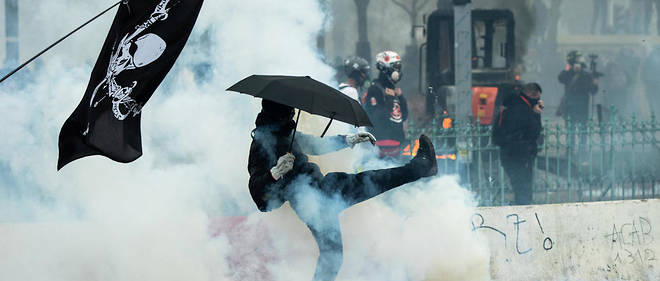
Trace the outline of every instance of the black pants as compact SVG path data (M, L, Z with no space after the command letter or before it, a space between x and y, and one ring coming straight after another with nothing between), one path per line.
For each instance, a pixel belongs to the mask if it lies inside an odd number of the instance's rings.
M501 158L501 163L510 180L510 183L513 189L515 198L514 203L517 205L528 205L532 203L533 195L533 164L535 156L531 155L518 155L506 153L502 153Z
M312 183L312 187L321 193L326 200L332 200L339 198L343 200L343 206L349 207L383 193L394 188L421 178L420 167L408 164L402 167L367 171L358 174L336 173L329 173L318 182ZM291 195L290 200L292 207L296 212L301 220L306 224L311 231L317 243L319 250L319 255L313 281L331 281L335 279L343 261L343 248L338 213L344 209L330 208L326 209L322 206L336 205L336 202L320 202L321 213L310 218L308 214L302 214L301 204L305 203L292 200L295 195Z

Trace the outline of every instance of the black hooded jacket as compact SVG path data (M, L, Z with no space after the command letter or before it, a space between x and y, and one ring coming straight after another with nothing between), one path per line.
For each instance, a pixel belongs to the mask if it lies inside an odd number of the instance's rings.
M503 104L506 109L502 114L502 124L501 128L505 138L504 143L501 148L503 153L512 156L526 156L535 155L537 151L538 142L542 128L541 115L533 111L533 106L537 104L538 100L531 99L522 94L517 95L513 95L506 99Z
M276 165L278 158L284 155L288 152L295 122L290 121L289 125L282 126L270 120L263 112L257 117L256 128L253 132L253 140L251 144L248 162L249 182L249 188L252 198L259 210L264 212L279 208L289 197L288 185L302 175L309 176L310 184L318 183L323 177L318 166L309 162L306 154L317 155L339 150L348 147L344 136L339 136L320 138L296 132L295 139L291 151L295 157L294 168L277 181L271 176L270 169Z

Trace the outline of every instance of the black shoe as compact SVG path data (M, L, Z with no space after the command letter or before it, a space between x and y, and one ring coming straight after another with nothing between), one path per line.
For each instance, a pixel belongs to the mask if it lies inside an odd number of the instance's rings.
M416 156L412 159L410 163L420 170L422 177L426 177L435 176L438 170L437 167L436 155L434 149L434 147L431 141L427 136L422 134L419 139L419 148Z

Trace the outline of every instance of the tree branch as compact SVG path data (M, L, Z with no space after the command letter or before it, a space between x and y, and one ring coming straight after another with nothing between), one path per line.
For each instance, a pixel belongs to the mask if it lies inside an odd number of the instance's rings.
M405 11L410 15L412 14L411 10L402 3L397 1L398 0L391 0L393 3L401 8Z
M418 7L415 8L420 9L421 9L427 5L430 0L426 0Z

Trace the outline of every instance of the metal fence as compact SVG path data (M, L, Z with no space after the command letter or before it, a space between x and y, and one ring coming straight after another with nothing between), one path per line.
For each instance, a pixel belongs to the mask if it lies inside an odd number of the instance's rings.
M634 117L627 119L619 119L613 118L608 122L580 124L545 120L538 153L534 163L533 202L538 204L632 199L660 198L660 181L657 170L660 166L660 148L658 140L659 127L654 116L643 122ZM465 122L455 125L451 128L444 129L436 119L426 128L415 128L415 124L409 123L409 136L416 136L423 133L432 138L436 147L440 174L458 174L462 185L474 192L481 206L493 206L510 205L513 201L513 193L506 174L500 164L499 149L491 140L492 127Z

